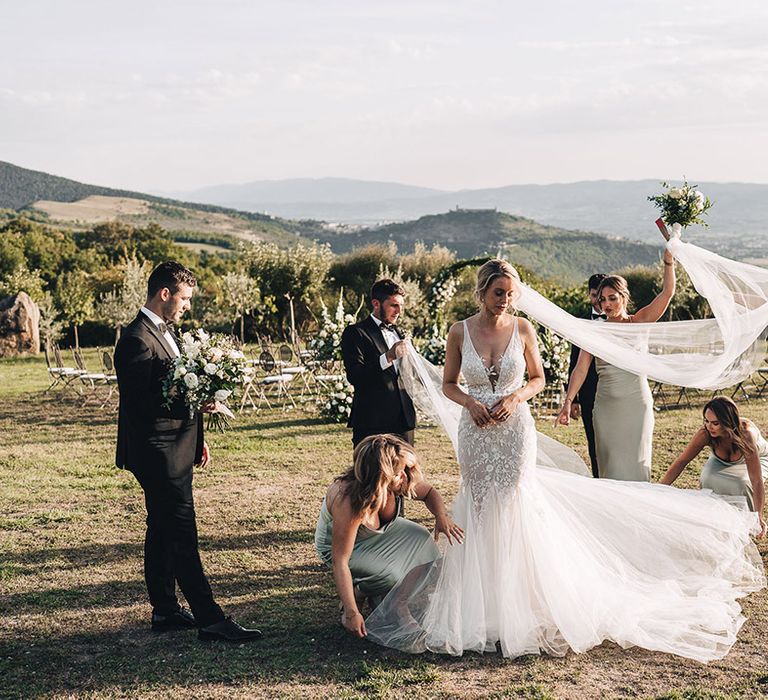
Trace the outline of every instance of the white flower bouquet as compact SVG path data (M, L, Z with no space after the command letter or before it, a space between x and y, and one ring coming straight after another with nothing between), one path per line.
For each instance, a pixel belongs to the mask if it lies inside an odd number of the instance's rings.
M328 386L321 397L317 401L319 411L322 417L332 422L341 423L345 423L349 417L351 411L354 388L345 378Z
M234 392L250 380L252 370L242 352L236 348L231 337L220 334L210 335L201 329L184 333L181 338L180 355L172 365L165 379L162 389L166 407L180 398L189 408L191 419L196 411L204 410L209 413L208 428L223 430L228 424L228 419L235 417L226 404Z
M712 202L698 190L696 185L690 185L684 180L681 187L671 186L665 182L661 184L668 190L660 195L649 196L648 200L654 203L661 211L661 218L666 225L673 226L677 224L679 228L684 228L692 224L700 224L704 226L708 226L702 217L712 207Z

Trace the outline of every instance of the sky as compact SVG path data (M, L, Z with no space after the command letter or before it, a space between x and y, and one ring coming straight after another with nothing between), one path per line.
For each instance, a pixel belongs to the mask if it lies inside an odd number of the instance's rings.
M129 3L112 0L29 0L0 3L0 160L95 184L146 191L177 191L217 184L305 177L340 177L391 181L447 189L604 179L681 178L697 181L768 182L768 4L763 0L622 0L541 1L489 0L271 0L133 0Z

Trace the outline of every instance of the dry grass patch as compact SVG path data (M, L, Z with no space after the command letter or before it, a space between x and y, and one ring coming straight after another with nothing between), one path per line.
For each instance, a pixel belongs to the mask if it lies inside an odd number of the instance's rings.
M341 630L331 576L317 561L312 542L317 511L327 483L347 465L351 442L346 428L323 425L310 411L272 411L238 417L230 433L210 435L214 465L197 473L195 486L203 559L218 599L237 620L261 626L266 639L243 647L199 643L193 633L154 634L149 630L142 571L143 505L140 490L129 473L112 468L116 417L59 396L39 395L47 383L41 359L0 362L0 676L0 697L289 698L661 698L693 700L762 697L768 690L768 598L765 591L744 600L746 622L731 653L722 661L707 666L661 654L606 644L585 654L560 659L534 656L508 660L492 655L450 658L433 655L410 657L350 637ZM660 412L657 422L654 473L658 478L699 422L698 410ZM429 478L450 498L457 488L457 471L448 441L435 428L425 428L417 436ZM580 427L556 430L542 422L541 429L583 450ZM744 410L763 427L768 427L768 403L755 401ZM419 504L408 504L408 515L428 524L427 511ZM694 487L698 470L690 469L683 484Z

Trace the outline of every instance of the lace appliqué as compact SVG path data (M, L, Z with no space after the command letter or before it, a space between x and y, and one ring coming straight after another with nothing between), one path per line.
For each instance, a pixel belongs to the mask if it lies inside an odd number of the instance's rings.
M535 464L537 447L534 423L527 404L522 404L508 420L483 427L476 427L467 409L463 409L458 428L458 454L463 486L470 490L478 517L482 518L483 505L491 488L499 494L515 489L524 471ZM507 348L495 367L487 368L474 347L465 322L461 369L469 395L490 407L501 398L513 392L523 384L525 361L517 326ZM490 373L495 369L499 375L494 385Z

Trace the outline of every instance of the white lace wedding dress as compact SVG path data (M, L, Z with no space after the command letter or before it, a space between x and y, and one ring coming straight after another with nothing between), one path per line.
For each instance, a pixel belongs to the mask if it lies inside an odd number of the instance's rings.
M749 534L757 526L756 515L735 507L705 491L682 490L667 486L589 478L538 464L535 425L527 404L523 404L507 421L478 429L465 409L459 420L457 450L462 482L452 508L453 519L466 529L463 545L444 546L442 557L409 573L365 621L370 640L409 652L431 651L459 655L468 650L481 652L499 649L507 657L543 652L562 656L570 649L580 653L609 639L626 648L634 645L705 661L725 656L744 620L736 599L765 585L762 563ZM517 327L500 362L497 385L493 385L464 325L462 372L470 395L489 405L522 385L525 363Z

